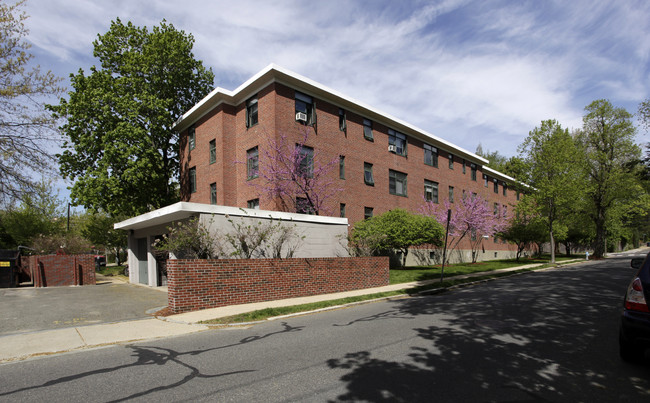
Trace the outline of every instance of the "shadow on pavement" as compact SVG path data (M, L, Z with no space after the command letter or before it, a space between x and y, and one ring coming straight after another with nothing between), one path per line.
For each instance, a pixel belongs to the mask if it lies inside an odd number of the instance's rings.
M576 269L564 269L551 272L530 274L493 282L443 295L415 298L396 302L392 311L352 321L348 325L369 320L380 320L387 317L403 319L419 315L431 316L431 326L413 329L418 339L425 341L426 348L413 346L408 359L397 362L374 358L369 351L351 352L342 357L328 360L329 368L350 370L340 379L347 384L347 393L340 395L337 400L346 401L492 401L584 401L594 399L601 401L616 401L650 399L650 363L633 365L622 362L618 356L617 334L622 296L633 272L625 268L609 268L606 263ZM407 326L409 322L400 320L399 326Z

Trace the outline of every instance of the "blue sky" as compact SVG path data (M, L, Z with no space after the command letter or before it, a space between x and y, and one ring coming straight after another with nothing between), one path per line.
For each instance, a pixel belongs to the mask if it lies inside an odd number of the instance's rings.
M232 90L270 63L276 63L474 152L480 142L485 150L497 151L507 156L516 155L518 145L542 120L554 118L567 128L580 128L585 105L603 97L635 114L639 103L650 96L650 2L626 0L610 1L464 1L346 1L338 0L316 1L172 1L28 0L25 7L32 51L41 66L65 77L81 68L85 70L97 62L92 56L92 42L98 33L105 33L115 18L150 27L164 19L195 37L195 56L216 73L215 85ZM638 143L648 143L650 136L639 129Z

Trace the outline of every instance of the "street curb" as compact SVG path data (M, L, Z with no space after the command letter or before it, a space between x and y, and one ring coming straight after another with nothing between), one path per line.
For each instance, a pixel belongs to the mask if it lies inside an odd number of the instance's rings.
M586 260L574 260L557 263L555 267L533 268L529 270L525 269L520 269L525 271L521 271L513 270L497 277L478 280L465 283L457 284L446 287L430 289L421 291L414 294L400 294L361 301L359 301L311 310L276 316L257 321L216 324L199 323L204 325L216 328L227 327L248 326L263 323L274 320L283 319L334 310L365 304L387 300L408 298L416 296L432 295L439 294L456 289L472 286L503 278L543 271L554 270L575 264L584 263ZM477 274L489 275L494 272L485 272ZM184 323L189 324L189 322L173 321L177 323ZM158 319L168 320L161 317Z

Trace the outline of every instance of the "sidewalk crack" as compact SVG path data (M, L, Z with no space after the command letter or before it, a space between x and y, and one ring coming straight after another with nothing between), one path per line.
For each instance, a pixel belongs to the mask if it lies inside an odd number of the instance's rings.
M83 343L83 344L87 346L88 345L81 333L79 332L78 328L75 327L75 330L81 339Z

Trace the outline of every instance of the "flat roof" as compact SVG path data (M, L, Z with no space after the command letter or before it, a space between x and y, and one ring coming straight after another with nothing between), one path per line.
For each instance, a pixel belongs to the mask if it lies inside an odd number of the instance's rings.
M147 228L158 225L163 225L175 221L187 219L196 214L212 214L238 216L249 217L271 218L284 221L307 222L334 225L348 225L348 219L344 218L303 214L243 208L187 202L178 202L173 204L114 224L114 229L133 230Z
M483 164L489 163L486 159L404 121L381 111L308 78L274 64L269 65L232 91L217 87L175 122L173 129L180 132L186 129L220 104L223 103L235 106L241 103L270 84L276 82L293 88L312 96L325 100L345 109L353 111L364 117L381 123L389 127L444 149L464 158Z

